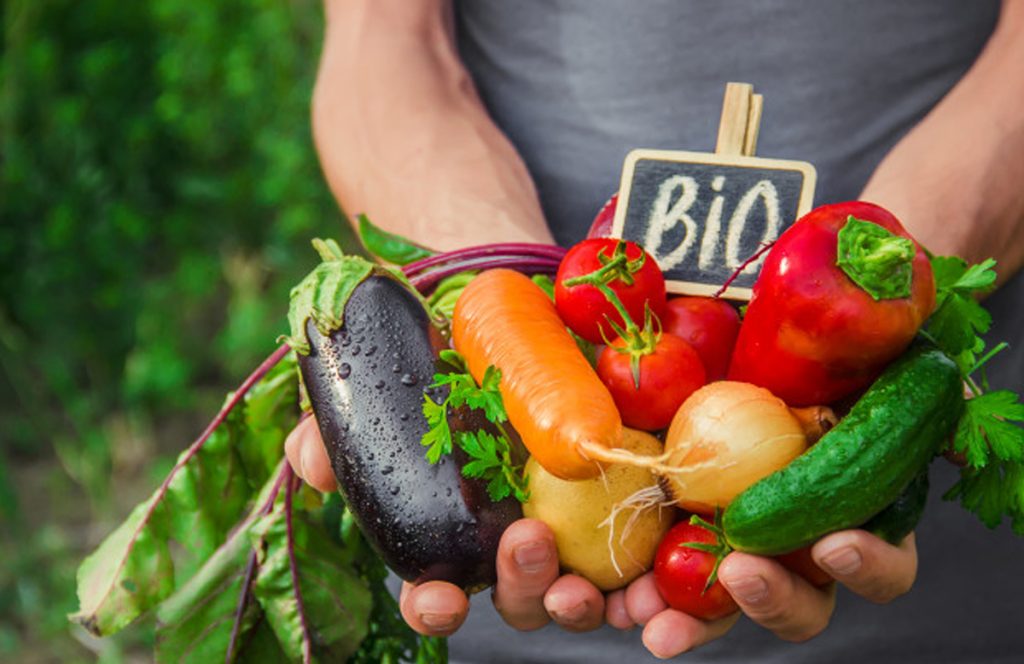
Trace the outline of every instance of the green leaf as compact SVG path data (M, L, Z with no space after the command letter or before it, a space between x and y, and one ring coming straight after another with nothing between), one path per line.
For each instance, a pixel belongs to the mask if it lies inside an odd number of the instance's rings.
M426 457L430 463L436 464L442 456L450 454L452 448L451 435L447 418L447 408L446 403L438 404L425 393L422 411L429 426L420 443L428 448Z
M434 255L433 251L426 249L399 235L388 232L373 224L365 214L360 214L358 218L358 231L361 242L369 253L385 261L399 265L405 265L414 261Z
M428 298L427 303L430 309L435 315L439 315L448 321L453 317L455 305L462 292L468 284L477 275L477 271L465 271L442 279Z
M284 361L284 367L263 377L197 451L185 450L162 485L85 559L78 570L77 584L80 609L69 617L97 635L107 635L122 629L139 615L157 605L200 568L225 539L229 531L242 519L260 481L267 479L266 464L281 460L288 422L294 422L296 407L293 402L295 375L288 371L289 363ZM249 436L245 429L250 399L255 399L254 421L261 422L261 428Z
M531 277L531 281L539 287L553 301L555 298L555 284L549 275L538 274Z
M997 262L993 259L989 258L978 264L971 265L954 283L951 288L958 290L972 292L983 292L992 288L997 280L997 274L994 268Z
M289 536L285 505L281 500L270 514L260 519L250 531L251 544L258 552L259 569L254 588L255 595L266 615L266 619L289 658L295 661L341 662L355 652L366 633L371 607L371 597L366 583L348 566L341 564L346 552L320 528L309 521L303 513L295 513L292 519L292 532ZM295 565L293 570L289 552L294 555Z
M493 366L489 366L486 370L480 387L478 388L473 384L466 386L459 386L463 389L458 393L464 403L474 409L483 411L487 419L491 422L497 424L507 422L507 417L499 387L501 376L500 370Z
M967 262L963 259L957 256L933 256L930 260L937 292L951 289L960 279L966 271L968 266Z
M251 492L231 441L238 438L237 425L240 413L236 410L224 425L215 432L198 453L187 459L188 451L182 454L166 485L157 490L147 501L136 507L126 520L81 565L78 574L79 611L69 617L97 635L107 635L119 630L169 595L176 587L176 573L169 543L172 539L180 544L178 558L180 578L187 578L220 544L229 528L241 517Z
M930 259L936 284L936 309L926 324L927 335L948 355L956 361L967 376L975 369L975 357L984 350L984 342L981 338L991 327L991 315L976 301L975 296L991 289L996 280L995 260L987 259L976 265L969 265L963 259L953 256L935 256Z
M325 251L322 247L331 245L315 239L314 244L321 252L324 259L291 291L288 317L291 334L283 339L295 351L304 355L309 353L309 344L306 335L306 322L312 320L317 330L326 336L340 328L343 323L345 305L355 288L370 275L374 265L362 257L342 255L332 249Z
M296 423L298 416L299 386L297 378L297 365L295 353L291 353L255 385L246 396L241 440L236 448L245 471L246 479L252 489L257 490L272 476L282 457L282 443Z
M488 482L487 489L490 499L494 502L498 502L508 497L512 492L512 488L506 478L503 474L498 474Z
M927 330L942 350L952 357L976 347L978 336L986 333L991 325L991 316L980 304L969 295L965 296L951 290L941 300L936 311L928 321Z
M978 395L966 401L964 413L959 422L954 440L954 449L965 454L968 464L975 468L984 468L989 461L990 453L1002 461L1024 461L1024 429L1012 422L1024 422L1024 404L1020 403L1016 394L1007 389Z
M230 537L208 558L199 571L161 604L157 612L157 624L155 656L157 662L186 661L221 662L225 661L245 580L247 564L253 551L248 534L258 517L254 512L233 531ZM241 644L248 640L248 632L261 620L262 612L254 601L249 601L243 612L234 653L239 653ZM275 479L268 480L256 502L259 506L269 499L271 491L275 488Z
M931 262L937 290L941 295L944 291L955 290L966 294L987 291L994 285L997 275L994 269L996 261L990 257L978 264L970 265L963 259L955 256L936 256L931 258Z
M239 664L290 664L291 661L283 650L270 625L261 613L259 622L248 634L235 661Z
M465 359L459 352L453 349L442 349L439 353L439 358L444 362L448 364L459 373L468 373L468 370ZM444 374L435 374L435 382L439 376Z
M1002 470L997 464L983 470L965 468L961 473L961 479L943 497L948 500L959 499L964 508L976 514L987 527L994 528L1000 524L1009 505L1008 496L1004 486Z

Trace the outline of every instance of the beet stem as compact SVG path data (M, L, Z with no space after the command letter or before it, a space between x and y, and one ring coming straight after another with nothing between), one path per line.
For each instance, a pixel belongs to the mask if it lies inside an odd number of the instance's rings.
M548 258L511 256L487 257L446 265L417 276L410 278L410 282L416 289L425 294L442 279L465 271L497 268L502 267L515 269L523 272L553 274L557 271L559 262Z
M721 297L729 287L740 275L747 266L758 259L774 245L774 241L761 244L763 245L752 255L743 262L723 284L718 291L716 291L712 297L717 298Z
M250 596L250 587L255 574L257 559L257 555L255 550L251 550L248 559L242 582L242 589L234 616L231 634L225 658L226 664L233 662L236 654L235 649L238 641L241 625L245 610L249 604Z
M557 246L535 243L498 243L461 249L435 255L410 263L403 267L405 274L411 277L429 268L447 263L489 257L528 256L543 258L549 258L560 262L567 250Z
M293 495L301 481L295 482L298 478L294 476L293 472L289 464L285 464L284 473L286 477L285 500L285 511L287 542L287 548L290 571L293 581L293 589L297 611L301 623L303 634L303 662L311 662L311 638L301 591L294 544L292 509Z
M242 589L236 609L229 642L225 660L226 664L230 664L235 659L235 648L237 644L244 612L251 599L250 589L257 567L257 550L251 549L242 581ZM279 473L266 501L254 514L255 519L269 514L272 510L283 483L290 473L290 465L286 462Z

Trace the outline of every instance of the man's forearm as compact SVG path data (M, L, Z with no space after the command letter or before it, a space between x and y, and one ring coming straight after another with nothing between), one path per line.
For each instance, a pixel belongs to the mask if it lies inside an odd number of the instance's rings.
M531 178L514 147L490 119L458 57L452 42L449 9L445 0L326 0L327 27L313 105L314 137L328 184L349 216L366 212L377 224L439 250L505 240L551 241Z
M892 150L877 169L861 197L891 209L926 247L938 254L959 254L973 262L991 256L998 259L1000 276L1004 280L1024 265L1024 80L1024 0L1006 0L998 28L974 66L933 111Z

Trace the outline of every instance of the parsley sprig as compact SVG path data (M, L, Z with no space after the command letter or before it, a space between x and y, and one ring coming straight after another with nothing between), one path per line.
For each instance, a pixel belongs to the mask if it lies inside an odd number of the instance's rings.
M973 512L989 527L997 527L1005 517L1009 517L1015 532L1024 536L1024 428L1015 423L1024 422L1024 407L1018 395L1009 390L990 391L984 368L988 361L1008 345L1002 342L987 350L983 336L991 328L991 316L976 299L976 295L990 290L996 282L995 261L991 258L973 266L956 257L932 257L931 261L937 289L936 309L922 332L958 364L970 395L954 436L952 448L967 461L959 480L945 495L946 500L958 499L965 508Z
M512 457L512 443L504 424L508 420L499 389L501 373L495 366L488 367L479 386L469 372L463 357L455 350L443 350L440 355L441 359L453 367L455 372L435 374L432 388L448 387L448 395L439 404L426 392L424 396L423 412L429 427L421 442L427 449L427 460L436 464L443 456L451 454L456 444L472 459L462 467L462 474L467 477L486 480L489 497L496 502L513 495L522 503L528 499L528 482L521 465L515 464ZM448 419L449 410L464 407L480 411L494 425L497 435L483 429L472 431L452 431Z

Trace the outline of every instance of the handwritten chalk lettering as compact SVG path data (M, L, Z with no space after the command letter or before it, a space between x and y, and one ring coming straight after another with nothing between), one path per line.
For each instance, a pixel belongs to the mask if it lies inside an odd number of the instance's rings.
M697 225L695 221L687 212L697 199L699 185L693 177L677 175L663 181L659 187L657 196L652 205L647 235L643 244L656 260L663 271L682 263L696 239ZM665 233L680 223L684 224L685 232L683 239L674 250L662 257L660 250ZM671 203L673 193L677 188L682 190L674 204Z
M763 243L771 242L801 215L810 210L816 175L812 166L806 162L735 155L659 150L632 150L626 158L620 183L619 198L612 235L642 244L665 272L667 288L674 293L694 295L712 295L742 266L744 270L732 280L724 296L737 299L749 298L763 259L745 266L744 261L756 253Z
M730 219L726 242L726 261L729 268L736 269L750 256L740 256L741 239L751 212L759 198L763 203L765 215L765 228L759 243L761 245L775 241L780 233L781 217L778 192L773 184L767 180L761 180L742 197ZM766 255L762 255L758 260L753 261L744 268L743 272L749 274L758 271Z
M657 196L651 206L644 245L665 272L689 261L691 251L696 243L699 225L689 213L698 200L700 185L693 176L675 175L664 180L659 187ZM749 256L741 255L741 240L758 203L763 207L765 225L758 244L777 240L781 226L781 214L778 191L769 179L757 181L739 200L726 225L725 262L730 269L737 269ZM700 269L708 269L716 264L716 255L721 244L722 220L725 198L717 193L708 208L696 261ZM668 253L662 255L662 246L666 234L680 224L684 225L685 233L682 240ZM718 175L711 180L710 189L715 192L721 192L725 184L726 176ZM763 257L745 267L744 273L752 273L758 270Z

